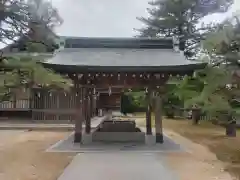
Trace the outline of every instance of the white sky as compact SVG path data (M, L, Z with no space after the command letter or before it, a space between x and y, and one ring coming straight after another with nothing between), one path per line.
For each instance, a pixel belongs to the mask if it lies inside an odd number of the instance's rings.
M150 0L84 0L52 0L54 6L58 8L60 14L64 21L63 25L56 29L57 35L70 36L95 37L131 37L137 33L132 29L136 28L140 28L144 25L140 22L135 17L148 16L146 9ZM232 13L238 9L240 10L240 0L235 0L235 3L230 11L224 14L217 14L209 16L204 18L204 22L208 23L213 21L218 22L224 19Z
M203 21L207 23L214 22L220 22L226 18L229 17L231 17L232 13L236 12L236 11L240 10L240 0L233 0L235 1L232 7L227 13L221 14L215 14L208 16L203 19Z
M143 26L143 24L135 18L143 16L147 17L148 15L146 8L149 7L148 3L150 0L91 0L53 0L54 5L59 9L60 14L64 20L64 24L60 27L55 30L59 35L74 36L101 37L130 37L137 34L132 28L139 28ZM240 9L240 0L235 0L233 7L228 13L222 14L217 14L209 16L204 18L204 22L218 21L218 22L231 15L232 12L236 11L237 7Z
M56 30L59 35L83 36L94 37L130 37L134 35L133 28L141 27L141 23L135 18L138 16L147 16L148 14L146 10L149 0L66 0L53 0L54 5L58 8L60 13L64 20L64 24Z

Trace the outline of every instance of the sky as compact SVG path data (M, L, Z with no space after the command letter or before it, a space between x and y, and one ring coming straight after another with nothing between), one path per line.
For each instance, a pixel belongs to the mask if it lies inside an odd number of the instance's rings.
M143 26L142 22L138 21L136 17L148 17L147 8L150 7L147 3L151 0L52 0L53 4L58 10L61 17L63 18L64 22L60 27L56 28L57 35L66 36L94 37L131 37L137 34L134 28L138 29ZM217 14L205 17L203 21L207 23L214 21L218 22L222 20L231 15L231 13L239 9L240 11L240 0L235 0L235 3L230 11L224 14ZM6 45L0 44L0 49Z
M53 0L53 4L58 8L60 14L64 20L64 24L55 31L60 35L82 36L99 37L127 37L135 35L133 28L141 27L141 23L135 18L138 16L148 16L146 9L148 6L148 0Z
M143 16L146 17L148 16L147 10L149 0L87 0L52 0L55 7L57 7L62 18L63 18L64 22L62 26L57 28L56 31L58 35L71 36L94 37L130 37L136 35L136 31L134 31L134 28L140 28L144 25L139 21L135 18ZM228 16L237 9L238 6L240 10L240 0L235 0L235 3L230 11L224 14L217 14L205 17L203 21L209 23L207 22L215 21L219 22Z

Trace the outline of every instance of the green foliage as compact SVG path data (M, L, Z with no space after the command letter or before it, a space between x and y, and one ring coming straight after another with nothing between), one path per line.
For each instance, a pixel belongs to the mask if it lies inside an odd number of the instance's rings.
M130 96L123 94L121 98L121 111L123 114L132 113L134 111L133 108L132 102L131 100L131 96Z
M133 104L131 105L137 108L145 108L146 106L146 99L145 101L146 96L144 91L135 91L133 92L125 92L125 95L129 96L130 98L131 96L131 102L129 103Z
M187 0L179 1L169 0L167 1L156 1L149 3L152 7L151 9L148 9L150 16L149 18L137 18L141 21L147 25L148 26L144 28L139 30L140 34L140 36L146 36L155 37L159 35L163 35L170 36L174 34L175 35L179 35L183 29L184 28L179 26L183 26L186 27L185 21L186 23L188 20L187 14L183 13L188 11L187 10L191 9L192 3L196 0Z
M199 78L195 77L196 78L185 76L183 79L173 78L169 80L169 83L174 83L175 85L175 86L172 92L178 99L184 102L185 102L185 106L189 107L188 102L190 102L194 97L198 97L201 93L204 84L203 83Z
M187 82L183 82L182 89L183 92L188 95L183 98L185 102L185 106L186 108L190 108L193 106L201 108L203 111L208 112L219 111L228 110L230 107L229 102L229 98L227 92L230 91L226 86L231 80L231 75L225 68L213 67L209 66L204 69L196 73L195 81L198 81L198 86L189 87L189 83Z
M26 36L26 32L31 32L30 34L35 36L37 32L38 35L38 40L42 41L44 37L48 36L52 31L53 28L61 24L62 20L59 15L57 9L53 7L50 1L40 0L30 0L26 1L12 0L2 0L0 3L0 12L1 16L0 21L0 42L6 43L6 40L15 40L20 37ZM33 38L31 35L30 39Z
M216 26L211 25L211 29L209 26L204 26L199 28L197 25L200 21L203 16L217 12L223 12L227 10L230 4L234 1L230 0L217 1L215 6L211 8L199 8L199 0L155 0L155 1L148 3L153 7L148 9L148 13L151 15L148 18L140 17L139 20L143 22L146 26L138 30L140 37L154 37L165 36L169 37L176 36L181 38L185 45L187 53L185 54L190 56L199 47L201 40L205 38L206 33L213 31L215 30L212 28ZM224 11L221 10L224 9Z
M140 90L136 90L130 92L129 91L124 93L124 95L122 97L122 102L121 104L122 108L122 112L125 113L129 113L145 111L146 107L146 105L145 92Z
M190 107L196 105L204 111L215 115L220 113L221 114L224 112L231 113L236 110L232 108L238 108L235 103L233 107L232 104L233 98L239 98L240 93L238 84L240 79L235 77L235 75L239 68L239 50L240 46L239 29L239 25L235 23L233 24L229 21L225 21L215 33L210 33L207 39L203 43L203 48L208 54L212 63L207 67L203 70L196 72L196 78L205 85L204 86L201 91L198 95L193 95L193 97L185 101L185 106ZM184 87L184 80L182 83L181 83L185 92L188 88Z
M166 108L170 108L174 106L176 107L180 107L182 106L182 102L180 98L178 97L176 93L176 88L178 87L176 87L179 82L176 78L174 80L172 77L164 87L165 89L164 88L164 93L162 93L163 107Z
M149 18L137 18L148 26L144 28L139 30L141 36L155 37L159 35L170 36L174 35L183 36L181 35L189 36L189 33L194 33L198 31L196 26L200 19L205 16L217 12L221 12L227 11L229 6L234 2L231 0L224 0L220 2L222 3L217 2L216 6L209 8L199 8L199 0L156 0L149 3L153 8L148 9L150 16ZM221 10L225 9L224 11Z
M37 24L43 25L42 28L46 27L51 30L55 27L61 25L63 21L63 20L60 16L57 9L52 5L51 1L41 0L28 0L27 4L28 6L29 15L32 20L39 23Z
M45 52L54 49L53 47L52 38L56 37L52 30L53 28L61 24L62 20L59 15L57 9L53 7L50 1L38 0L21 1L17 0L5 0L0 2L0 12L1 16L0 21L0 42L5 42L7 40L15 41L16 39L20 38L19 42L12 45L11 47L15 45L18 47L24 47L23 49L29 52ZM1 54L0 61L1 70L0 73L0 99L11 96L15 89L20 88L31 88L39 85L48 87L50 89L60 88L68 91L72 84L71 80L65 78L49 69L44 68L40 62L36 58L30 57L12 57L4 58ZM21 43L24 41L23 46Z
M218 65L222 64L222 62L228 62L228 68L230 64L231 65L235 66L239 64L238 61L240 57L239 49L240 47L240 23L238 15L234 16L234 17L230 18L225 21L218 27L217 31L208 35L206 40L202 42L204 50L209 53L208 54L211 58L212 62Z
M219 67L215 67L207 66L205 69L197 71L194 77L184 77L183 80L175 79L170 79L171 83L175 83L176 86L173 92L180 100L184 101L184 107L187 108L197 107L202 109L202 111L206 112L211 113L230 110L231 106L230 107L229 101L231 98L230 91L225 85L231 82L231 73L227 70L223 68Z
M39 43L29 42L27 44L27 51L30 52L40 52L38 53L43 52L47 52L47 46L43 44Z
M42 64L30 57L23 57L19 58L15 57L16 58L9 58L2 62L1 67L5 69L7 71L1 71L0 76L0 97L4 97L6 94L13 93L9 91L11 90L9 89L21 88L25 88L29 87L29 88L40 85L43 86L47 87L50 89L58 89L69 90L72 85L72 81L66 78L65 78L49 69L43 68Z

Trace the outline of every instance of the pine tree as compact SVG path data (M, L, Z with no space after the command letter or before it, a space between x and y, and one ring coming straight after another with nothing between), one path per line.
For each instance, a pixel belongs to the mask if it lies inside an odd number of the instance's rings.
M38 0L18 1L20 0L2 0L0 3L0 12L1 16L0 21L0 42L6 42L6 40L16 41L18 38L21 41L13 45L24 46L24 50L31 52L47 52L48 40L49 35L52 35L53 31L52 31L55 26L60 24L61 20L57 11L48 1ZM71 80L60 75L48 69L44 68L36 57L32 57L28 56L24 57L5 57L3 51L0 55L0 101L7 98L10 98L14 92L14 89L29 88L40 85L48 88L49 89L59 89L69 90L72 84Z
M21 45L22 41L29 41L41 43L47 46L52 46L52 39L49 38L56 35L53 32L54 27L62 24L62 20L58 13L57 9L53 7L49 1L39 0L29 0L25 1L13 0L0 0L0 12L1 16L0 21L0 43L4 43L8 45L10 40L12 42L20 41L17 45Z
M73 82L69 79L60 75L49 69L44 68L40 61L33 57L26 56L24 57L9 57L3 60L0 65L1 69L5 70L0 72L0 100L6 100L11 97L14 93L14 89L30 89L34 87L41 87L46 88L50 90L55 90L59 89L62 90L69 91L72 86Z
M199 46L199 42L205 38L205 34L209 31L213 31L214 29L208 26L198 28L197 25L202 17L215 12L225 12L228 8L233 2L232 0L228 0L218 1L212 0L213 4L200 4L201 0L155 0L154 2L148 3L153 7L148 10L150 17L146 18L143 17L137 18L141 21L146 25L144 28L138 30L140 34L138 35L141 37L152 37L165 36L170 37L175 36L180 38L184 43L186 42L182 48L186 47L188 51L196 48L196 46Z
M46 46L48 51L50 50L54 50L54 40L56 36L54 32L54 29L59 26L63 23L63 21L59 14L57 9L54 7L50 1L40 0L28 0L29 11L30 13L29 17L30 17L29 27L29 31L27 35L29 41L36 43L42 44Z
M195 87L195 93L189 93L189 83L185 81L180 82L179 89L175 90L179 94L186 94L191 95L189 98L183 97L185 101L185 105L188 109L188 107L196 106L200 109L210 114L214 117L215 116L218 123L224 123L226 130L226 135L231 136L236 136L236 122L234 118L234 114L236 113L239 106L233 106L233 102L238 101L239 103L240 91L239 61L240 57L240 22L238 17L234 17L222 23L219 27L216 32L209 34L207 40L203 41L203 47L211 63L204 69L197 72L194 80L202 82L204 86L200 92L196 91Z
M0 42L3 43L7 43L7 40L15 40L15 38L20 36L26 32L28 25L29 19L28 6L25 2L17 0L1 0L0 3L0 12L1 16L0 21Z

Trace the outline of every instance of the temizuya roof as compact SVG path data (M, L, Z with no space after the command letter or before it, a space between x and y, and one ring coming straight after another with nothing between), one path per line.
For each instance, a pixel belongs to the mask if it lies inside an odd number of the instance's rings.
M156 72L161 71L190 71L203 68L205 64L187 60L183 55L173 50L173 41L169 38L148 39L128 38L74 38L70 38L65 41L65 48L56 52L52 58L45 62L45 66L52 68L58 71L109 71L113 72L128 71L152 71Z

